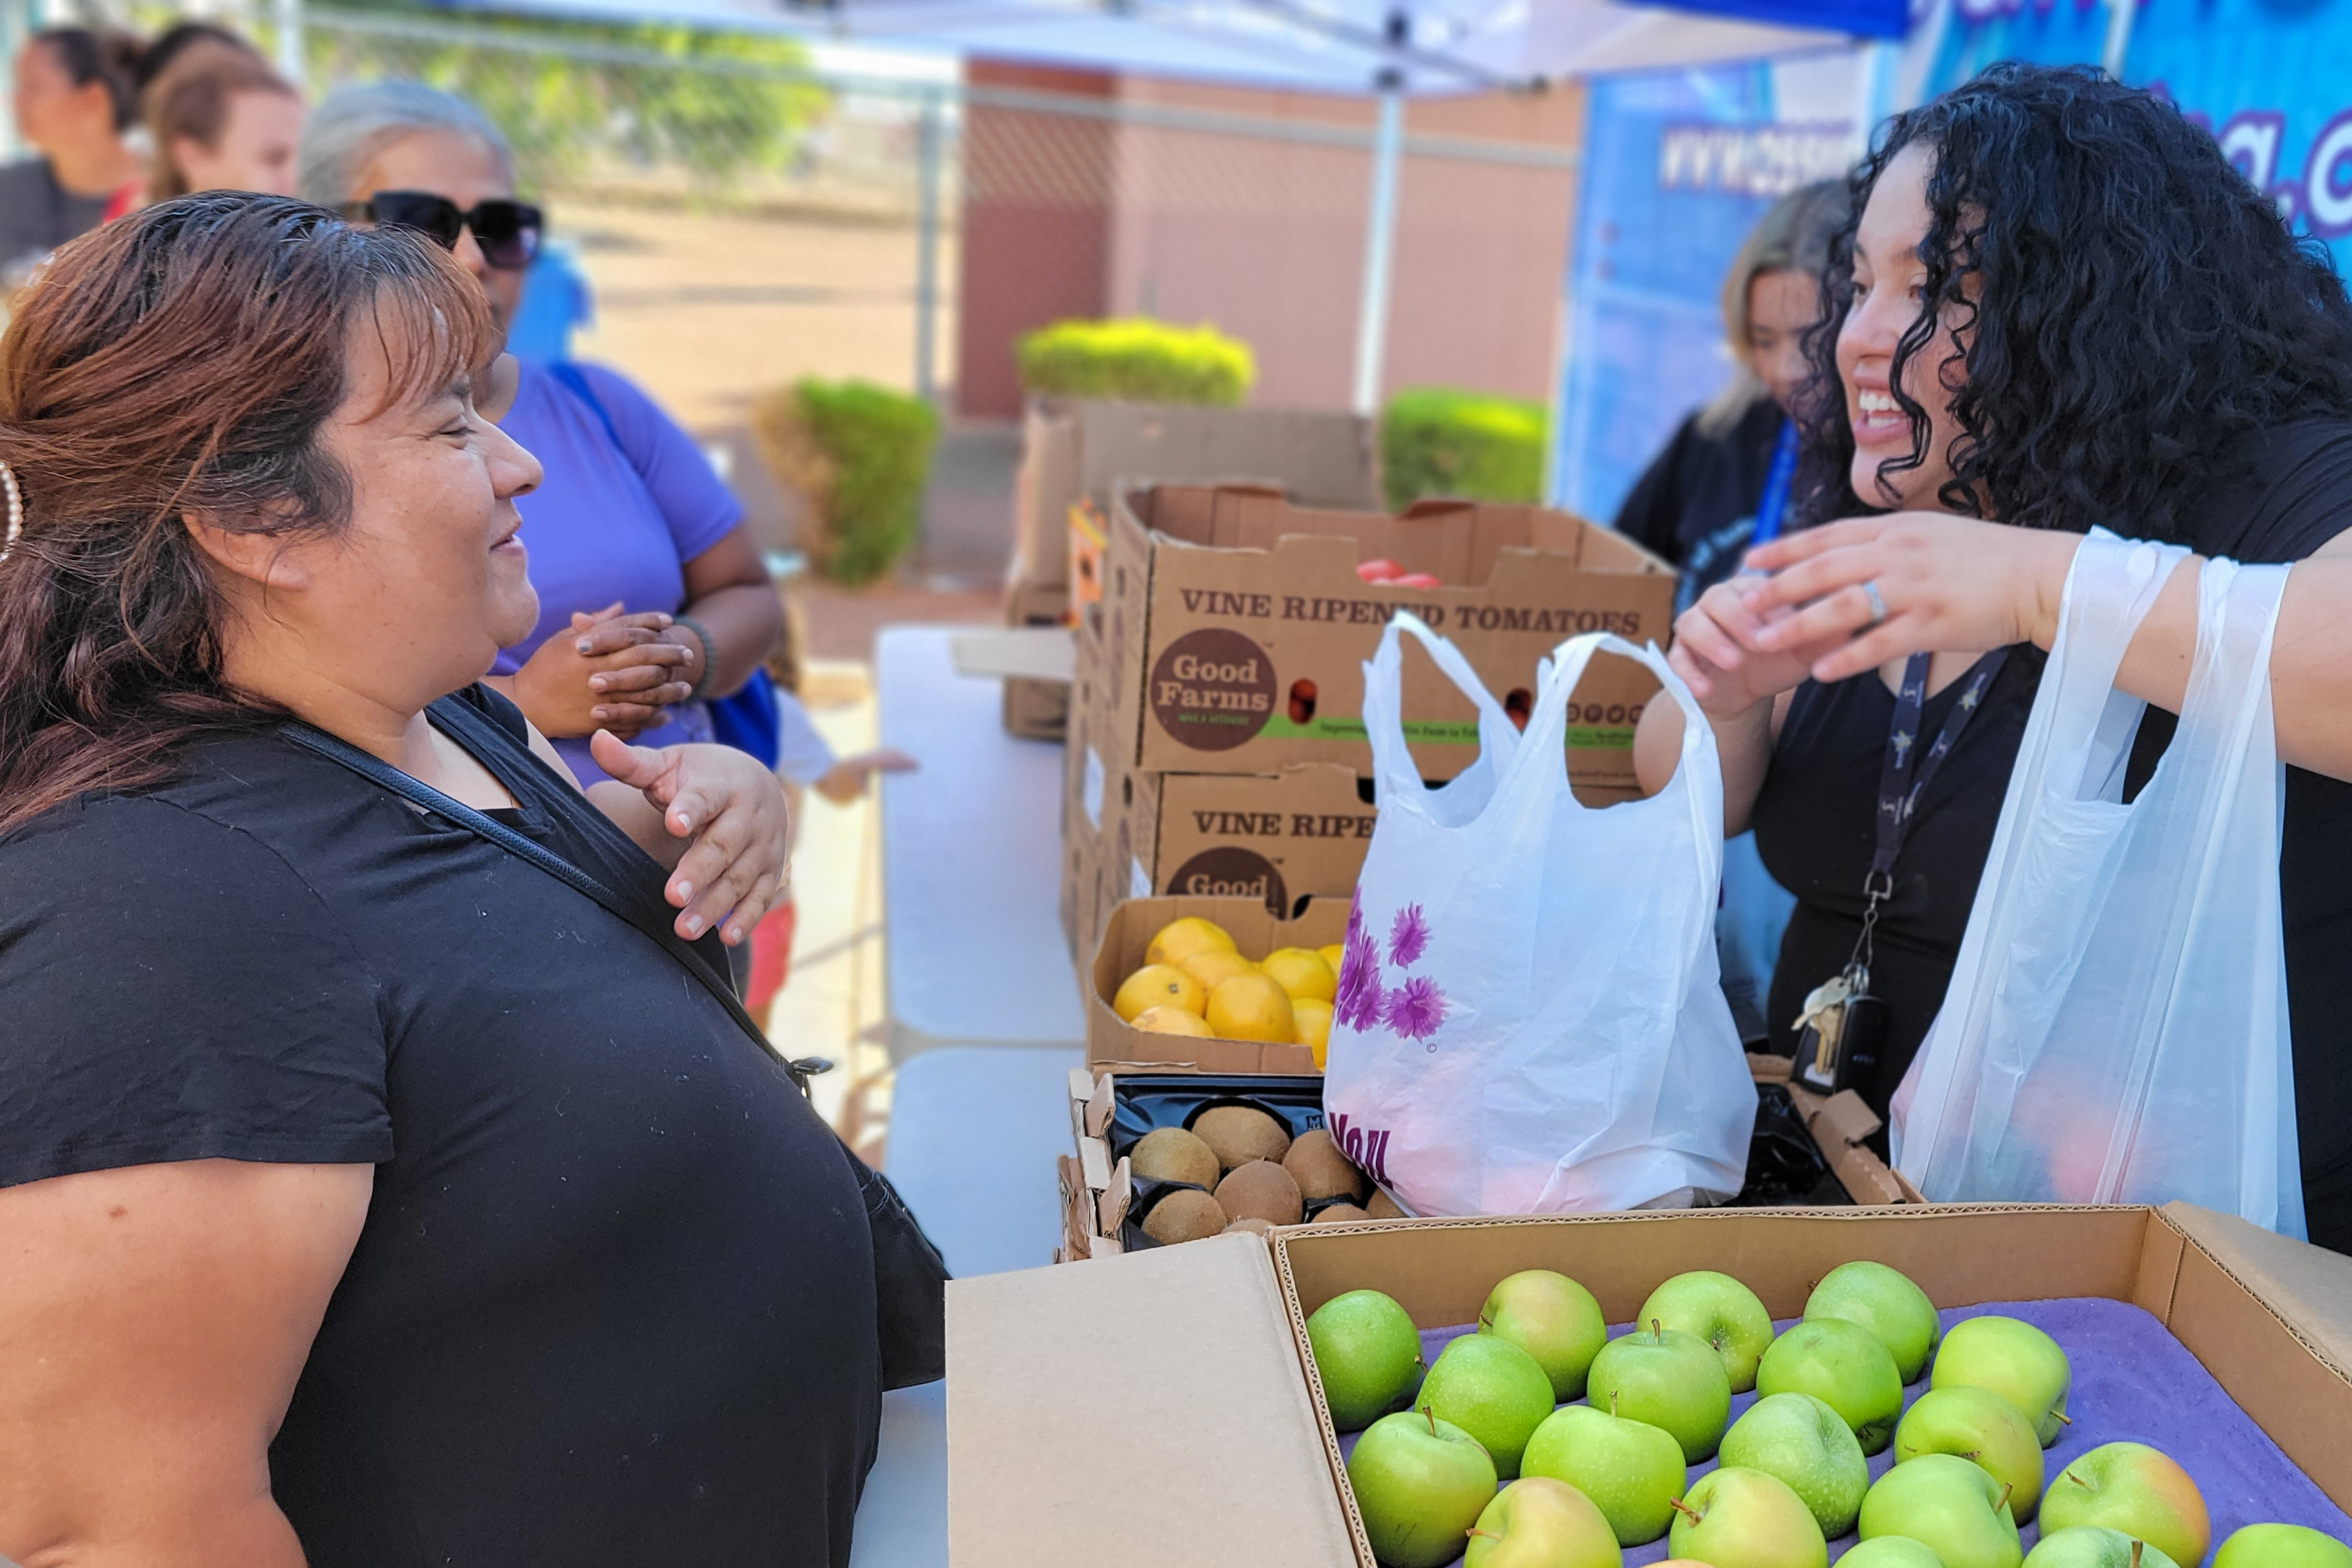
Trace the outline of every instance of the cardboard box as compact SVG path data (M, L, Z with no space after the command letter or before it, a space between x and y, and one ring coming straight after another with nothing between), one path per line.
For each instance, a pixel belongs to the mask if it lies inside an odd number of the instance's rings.
M1428 1326L1471 1321L1492 1281L1521 1268L1558 1268L1591 1288L1611 1321L1625 1321L1657 1281L1687 1268L1722 1268L1750 1285L1777 1318L1799 1313L1812 1282L1842 1261L1872 1257L1904 1270L1942 1308L2000 1300L2103 1296L2150 1311L2331 1500L2352 1504L2352 1261L2184 1204L2161 1208L1960 1205L1864 1209L1762 1210L1349 1224L1227 1237L1086 1264L953 1281L948 1289L950 1558L960 1568L1174 1568L1232 1561L1309 1568L1373 1568L1305 1341L1306 1315L1345 1289L1381 1288Z
M1122 478L1198 482L1239 479L1279 485L1314 504L1346 507L1377 505L1375 447L1370 422L1347 415L1035 398L1024 416L1023 462L1016 478L1014 576L1085 603L1098 595L1101 529L1073 511L1084 502L1099 520L1109 504L1111 487Z
M1103 603L1083 609L1077 671L1103 687L1109 754L1151 771L1270 773L1293 763L1328 761L1367 773L1370 758L1361 722L1362 669L1395 609L1412 609L1454 644L1505 707L1522 712L1531 701L1538 660L1570 636L1599 629L1663 645L1670 633L1675 571L1625 538L1570 515L1529 506L1425 500L1400 515L1302 508L1268 490L1238 487L1120 488L1113 500ZM1633 728L1658 682L1641 665L1607 656L1593 662L1574 696L1568 733L1570 777L1607 784L1631 784ZM1402 683L1403 717L1416 768L1426 780L1450 779L1476 758L1475 709L1423 651L1408 647ZM1448 584L1426 591L1363 584L1355 574L1358 562L1385 557Z
M1345 897L1312 900L1296 920L1279 920L1255 896L1134 898L1118 902L1109 914L1089 969L1086 997L1087 1062L1190 1066L1206 1072L1318 1073L1309 1047L1162 1035L1132 1028L1111 1011L1110 999L1127 976L1143 964L1151 938L1170 921L1192 915L1211 920L1229 931L1243 955L1256 959L1281 946L1318 948L1342 941L1349 900Z
M1003 721L1006 731L1024 738L1056 741L1065 737L1071 703L1072 683L1008 677L1003 680ZM1067 621L1067 595L1061 586L1043 584L1017 575L1007 585L1004 625L1013 627L1056 626Z

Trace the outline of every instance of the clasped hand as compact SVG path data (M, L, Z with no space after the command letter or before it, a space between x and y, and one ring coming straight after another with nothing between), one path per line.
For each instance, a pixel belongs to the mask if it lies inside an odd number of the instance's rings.
M686 940L695 940L717 924L727 945L738 945L789 885L789 809L776 775L745 752L717 744L683 744L656 749L633 746L604 730L592 736L589 748L595 762L615 784L593 786L592 795L623 786L636 793L658 814L658 826L647 822L631 836L671 869L665 896L679 911L674 928ZM632 820L599 802L625 829Z
M516 700L541 732L555 738L576 738L604 729L626 740L663 721L667 707L688 700L698 668L698 650L668 639L673 617L660 611L623 614L619 601L594 614L572 613L571 634L549 637L514 675Z

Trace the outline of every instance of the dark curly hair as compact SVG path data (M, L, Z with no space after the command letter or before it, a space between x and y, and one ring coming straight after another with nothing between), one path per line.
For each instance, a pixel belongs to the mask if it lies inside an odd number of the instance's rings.
M2004 61L1929 104L1895 117L1852 177L1853 214L1832 243L1820 322L1804 340L1811 372L1797 403L1807 453L1797 490L1807 523L1882 509L1849 482L1854 444L1834 353L1853 295L1853 235L1874 184L1895 156L1915 144L1929 151L1924 306L1894 355L1894 395L1910 421L1912 453L1880 465L1886 477L1922 466L1931 439L1927 412L1902 391L1912 357L1942 351L1937 371L1955 390L1944 507L2018 525L2079 531L2105 522L2132 536L2178 541L2183 509L2212 482L2242 470L2248 434L2293 417L2352 415L2352 305L2323 247L2290 234L2273 202L2226 161L2213 139L2168 102L2085 67L2043 68Z

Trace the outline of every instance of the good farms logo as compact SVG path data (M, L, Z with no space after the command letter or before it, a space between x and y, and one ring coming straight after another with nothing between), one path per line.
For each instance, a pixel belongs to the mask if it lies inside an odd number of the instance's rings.
M1179 742L1196 750L1221 751L1241 746L1257 735L1274 711L1276 685L1271 659L1251 638L1228 629L1199 629L1178 638L1165 649L1153 668L1149 691L1150 705L1163 729Z
M1278 870L1267 859L1249 849L1233 847L1222 847L1203 851L1186 861L1168 880L1166 890L1171 896L1236 896L1260 899L1277 919L1287 919L1290 912L1286 887Z

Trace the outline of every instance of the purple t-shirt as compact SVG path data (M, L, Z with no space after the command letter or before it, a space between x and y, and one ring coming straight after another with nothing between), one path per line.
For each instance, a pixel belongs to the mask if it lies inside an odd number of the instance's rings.
M511 675L550 636L569 632L572 612L596 612L618 599L628 612L679 610L685 600L682 563L710 549L740 521L742 509L688 437L633 384L607 368L580 365L604 417L541 365L520 363L518 395L500 428L540 458L545 475L540 489L518 500L530 576L540 596L541 619L527 639L501 652L493 672ZM711 739L709 713L700 702L672 707L669 720L634 737L635 744L656 747ZM553 742L585 786L607 777L591 758L586 736Z

